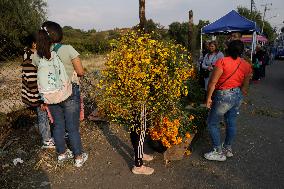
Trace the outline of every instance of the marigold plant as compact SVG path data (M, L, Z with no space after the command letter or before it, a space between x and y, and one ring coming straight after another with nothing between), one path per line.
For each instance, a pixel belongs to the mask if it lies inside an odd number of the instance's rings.
M103 111L111 120L131 126L135 121L139 121L139 117L141 110L141 106L146 107L147 125L152 124L156 117L160 117L173 108L179 100L182 95L187 95L188 91L185 81L194 75L194 67L189 63L190 59L185 48L180 45L177 45L171 42L163 42L151 38L151 34L142 34L135 32L131 32L112 43L113 49L107 57L106 68L102 73L101 78L97 86L96 99L99 110Z
M161 141L162 145L168 148L181 143L184 142L191 137L191 134L195 134L197 131L197 127L195 124L197 120L196 119L194 114L193 113L182 110L182 109L175 108L171 111L167 112L167 114L163 117L161 119L157 119L149 130L149 133L152 139L155 140Z
M160 140L165 147L169 148L173 145L175 145L179 144L183 142L183 138L180 134L179 131L181 127L181 124L179 119L175 119L172 121L170 121L168 117L164 117L161 123L159 123L153 127L150 128L150 135L153 140ZM186 138L190 138L191 136L189 132L188 131L185 135Z

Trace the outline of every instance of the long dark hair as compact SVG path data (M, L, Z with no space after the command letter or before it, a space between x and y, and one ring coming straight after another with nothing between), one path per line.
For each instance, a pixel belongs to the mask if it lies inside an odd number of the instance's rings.
M238 40L234 40L230 42L228 46L227 52L228 56L232 57L235 61L238 57L241 57L243 53L244 49L244 43L242 41Z
M40 56L38 57L50 59L51 58L51 54L50 49L52 44L55 43L60 43L62 40L63 36L63 32L61 26L57 23L51 21L47 21L43 23L41 28L38 33L37 40L37 54Z
M31 33L33 34L29 34L26 38L25 36L24 43L24 45L28 47L28 48L32 48L33 43L36 43L36 33Z

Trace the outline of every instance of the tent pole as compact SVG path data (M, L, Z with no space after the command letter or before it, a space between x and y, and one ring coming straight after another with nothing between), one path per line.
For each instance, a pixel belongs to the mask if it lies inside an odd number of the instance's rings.
M252 60L253 54L255 49L256 43L256 31L254 31L252 37L251 51L251 57L250 58L252 62Z
M250 59L252 63L253 50L253 46L254 40L253 41L253 36L252 34L251 47L251 52Z
M202 30L201 28L200 42L200 58L202 56L203 44Z

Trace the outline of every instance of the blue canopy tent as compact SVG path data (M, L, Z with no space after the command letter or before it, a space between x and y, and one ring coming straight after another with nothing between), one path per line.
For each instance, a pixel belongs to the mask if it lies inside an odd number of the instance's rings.
M256 23L242 16L237 12L233 10L227 14L214 22L205 26L201 29L201 51L202 49L202 34L209 34L213 35L222 34L227 34L233 32L239 32L245 34L253 33L252 48L253 49L255 48L256 40L256 33L261 33L259 28L256 24Z
M260 34L260 30L256 24L256 23L242 16L237 12L234 10L233 10L227 14L216 21L202 28L201 31L202 34L224 34L232 32L251 33L253 33L255 31Z

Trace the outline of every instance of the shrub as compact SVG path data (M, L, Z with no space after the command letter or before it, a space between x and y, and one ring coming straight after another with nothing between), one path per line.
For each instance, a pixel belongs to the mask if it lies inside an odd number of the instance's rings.
M106 68L102 73L102 77L97 86L95 99L96 98L99 110L104 112L111 120L121 124L125 124L131 127L140 123L140 115L142 107L146 107L147 113L147 124L154 125L158 122L162 122L163 118L171 112L176 112L181 96L188 94L188 89L185 81L195 76L194 69L187 54L186 49L180 45L173 44L172 42L163 42L152 39L150 34L140 34L136 32L129 32L118 40L112 43L113 49L109 55L106 64Z

